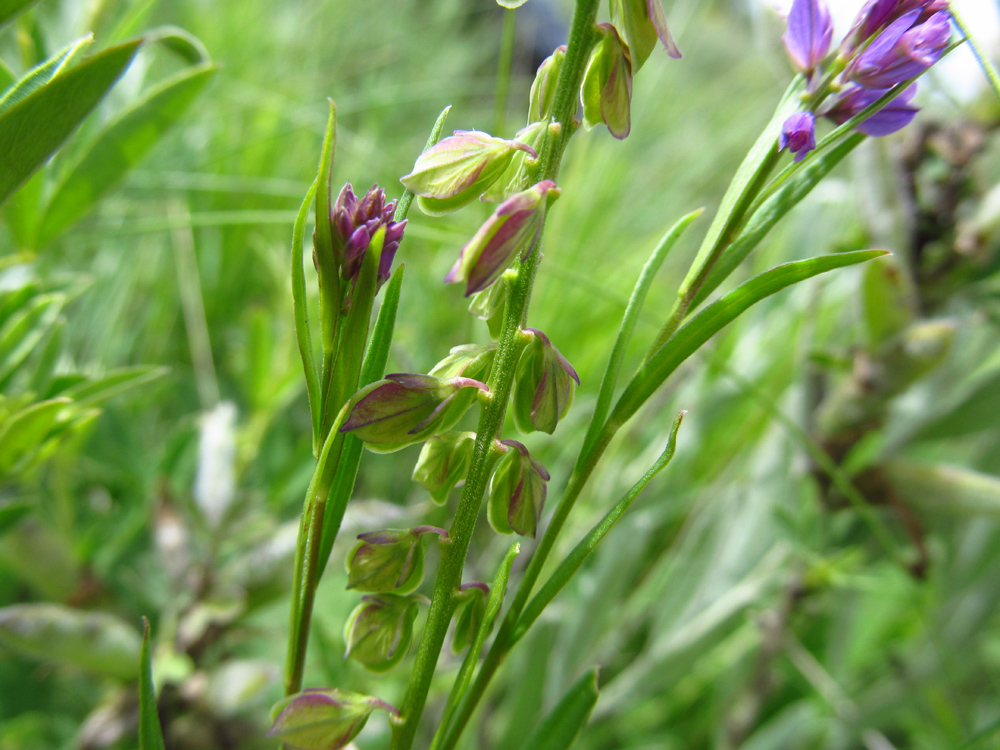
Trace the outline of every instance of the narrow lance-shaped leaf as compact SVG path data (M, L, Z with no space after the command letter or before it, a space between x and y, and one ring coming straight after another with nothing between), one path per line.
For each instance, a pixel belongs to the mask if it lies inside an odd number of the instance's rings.
M293 227L291 262L291 280L293 303L293 311L296 339L303 365L313 430L313 454L318 456L322 442L321 430L322 408L319 372L312 344L303 264L304 256L304 234L309 210L313 202L318 183L314 181L303 201Z
M164 750L165 746L158 714L155 692L152 678L150 644L150 627L148 619L143 617L144 630L140 658L139 685L139 744L140 750Z
M215 66L209 63L180 73L157 86L102 131L79 162L72 168L56 189L46 209L39 234L39 246L45 246L91 210L99 198L120 182L129 170L135 167L172 126L178 121L215 73Z
M835 254L784 264L757 276L706 308L675 334L642 368L634 377L617 403L609 419L609 426L617 427L625 423L659 387L674 370L719 331L760 300L799 282L825 272L862 262L885 255L885 251L857 251Z
M140 44L140 40L111 48L93 57L54 79L0 115L0 203L2 203L42 165L61 145L106 94L131 62Z
M590 669L572 685L559 702L542 721L523 746L532 750L568 750L582 729L586 724L599 696L598 685L598 669L595 667Z
M47 60L34 67L23 76L0 97L0 114L46 84L57 75L62 72L81 54L89 47L93 40L92 35L88 35L74 41Z

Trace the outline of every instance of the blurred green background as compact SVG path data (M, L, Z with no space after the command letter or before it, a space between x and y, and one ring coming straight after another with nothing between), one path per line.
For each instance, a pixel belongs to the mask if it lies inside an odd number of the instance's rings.
M70 145L2 211L0 247L0 347L17 305L40 294L60 294L59 339L44 338L0 384L0 409L42 397L55 379L145 365L166 368L80 417L79 429L0 472L0 749L136 747L135 667L141 614L152 619L160 707L171 748L263 748L268 708L280 696L295 523L313 466L308 409L293 336L288 271L291 222L314 174L330 96L339 108L334 183L381 184L395 198L441 107L452 104L447 129L484 129L509 138L522 125L533 67L562 39L573 3L532 1L519 12L515 72L499 133L494 95L503 13L492 0L293 0L42 1L0 34L0 59L20 73L90 27L103 45L126 18L140 29L176 24L202 41L220 70L183 119L96 209L57 240L39 247L27 229L32 190L44 196L88 139L141 89L179 68L170 54L147 48ZM986 95L958 105L942 85L906 134L866 145L787 218L737 275L743 278L785 260L866 247L891 249L895 260L835 273L762 302L686 365L613 446L562 537L567 549L658 456L676 410L689 409L676 458L515 652L466 735L463 747L513 750L585 667L601 664L602 699L575 748L598 750L839 748L948 750L1000 746L1000 350L1000 221L998 108ZM577 368L583 381L570 415L554 435L524 441L552 472L551 505L568 477L631 286L660 235L681 215L705 205L711 212L789 80L777 16L717 0L674 0L666 10L686 57L678 63L656 52L634 83L632 135L621 143L601 129L576 135L565 160L530 316ZM343 590L342 559L354 534L385 526L447 524L450 515L409 480L417 448L364 458L356 495L318 598L306 685L352 689L399 703L411 658L387 676L373 676L343 657L342 627L359 596ZM440 283L460 248L491 209L477 205L441 220L413 212L397 259L407 270L389 371L425 372L457 344L489 341L457 287ZM706 215L671 254L642 315L630 366L637 364L671 306L676 287L709 220ZM508 543L482 522L470 555L466 579L490 580ZM425 747L460 661L445 650L417 747ZM388 727L376 717L357 741L361 748L386 747Z

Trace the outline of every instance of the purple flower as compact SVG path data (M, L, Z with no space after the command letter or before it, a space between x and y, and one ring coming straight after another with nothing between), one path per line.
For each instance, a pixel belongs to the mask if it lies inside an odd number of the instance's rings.
M857 130L869 136L885 136L898 131L910 123L918 112L918 108L911 104L917 90L916 83L894 99L884 108L869 117L857 126ZM854 86L844 91L832 109L825 115L838 124L842 124L872 104L887 93L890 89L868 89Z
M779 145L781 149L788 148L790 152L794 153L796 162L800 161L805 158L806 154L814 149L816 145L815 136L815 116L809 112L803 112L792 115L785 121L779 139Z
M338 250L342 276L346 280L356 280L361 268L363 259L371 241L380 227L386 227L379 267L378 282L380 287L389 278L394 257L404 233L406 220L397 223L392 220L395 209L395 201L386 202L384 190L375 185L359 200L353 190L351 184L347 182L342 189L331 211L331 222L335 246Z
M914 10L921 11L916 22L921 23L927 20L936 13L948 10L949 6L948 0L868 0L859 13L845 41L845 49L854 49L882 30L891 23Z
M922 73L941 58L951 35L948 12L937 12L921 24L922 9L918 8L908 12L891 23L850 63L844 77L868 88L887 88Z
M829 10L823 0L794 0L788 18L787 30L783 38L784 44L796 67L808 74L812 73L829 52L832 40L833 24Z

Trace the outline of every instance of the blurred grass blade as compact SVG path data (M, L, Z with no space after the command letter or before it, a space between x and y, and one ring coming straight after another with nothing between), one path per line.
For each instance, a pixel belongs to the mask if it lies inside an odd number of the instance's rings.
M140 641L135 631L115 616L105 613L80 611L62 605L45 603L11 605L0 610L0 644L15 651L51 662L76 666L92 672L123 680L135 679L140 653Z
M8 418L0 427L0 477L14 469L20 461L40 446L56 423L64 409L73 402L68 398L57 398L32 404Z
M31 505L27 503L10 503L0 507L0 536L11 530L24 518L31 512Z
M6 382L56 322L64 303L64 296L61 294L39 295L23 310L11 316L0 328L0 387Z
M966 23L963 17L955 8L951 6L950 11L952 19L961 32L967 39L979 64L982 69L995 96L1000 100L1000 74L990 59L986 51L972 31L970 26Z
M92 35L87 35L72 42L51 58L31 69L12 86L6 90L0 100L0 114L46 84L70 65L76 57L88 48L93 40Z
M168 372L168 368L148 365L117 369L98 379L87 381L64 391L64 395L73 399L75 403L81 406L91 406L116 396L132 388L147 384L163 376Z
M326 567L348 503L353 493L363 452L363 442L352 434L346 434L343 451L327 507L319 556L320 577ZM361 370L359 388L381 379L385 371L393 335L405 267L401 264L393 274L388 284Z
M482 622L473 642L470 646L458 674L455 679L443 715L430 750L436 750L445 739L452 719L465 696L472 681L474 668L495 620L501 609L506 592L514 559L520 553L520 543L515 543L508 549L491 586Z
M39 233L39 247L48 244L91 210L98 199L123 179L127 172L140 162L150 150L181 117L216 71L212 64L204 64L176 75L158 85L101 132L82 158L69 172L56 189L46 209Z
M891 485L907 504L926 512L959 516L979 516L1000 517L1000 478L957 466L934 463L925 463L899 459L888 462L881 468Z
M634 330L649 290L658 271L667 256L690 223L702 213L704 209L699 209L681 218L668 230L647 261L642 270L631 295L606 369L601 384L598 399L580 455L580 461L584 460L597 438L600 430L606 420Z
M598 683L598 668L592 667L572 685L559 702L542 721L522 747L532 750L568 750L586 723L599 698Z
M677 434L686 412L680 412L675 419L664 451L653 465L608 512L577 545L568 556L564 559L523 611L511 641L511 645L520 640L538 617L557 595L569 582L597 546L615 526L639 495L652 480L670 461L675 453Z
M822 273L863 262L887 254L883 251L856 251L834 254L780 265L746 282L736 289L706 308L676 333L635 375L616 404L609 420L609 426L621 427L659 387L674 370L719 331L756 303L790 286Z
M692 309L698 306L738 267L779 221L795 206L812 191L815 186L855 148L866 138L861 134L855 134L828 151L812 159L800 169L756 209L741 233L725 252L709 273L693 300Z
M2 26L14 18L18 14L33 4L37 0L0 0L0 26Z
M0 116L0 205L21 185L53 154L107 93L134 58L141 39L105 50L52 80L45 86L29 95Z
M430 135L425 145L424 150L428 149L435 145L438 141L442 132L452 105L447 105L439 115L433 127ZM395 211L393 221L398 223L405 219L413 202L414 197L414 193L407 188L400 198Z
M179 27L168 25L149 30L143 34L146 43L155 42L160 44L178 56L190 65L195 66L210 62L211 58L207 49L199 39L189 32Z
M143 616L143 637L141 646L139 678L139 750L166 750L162 734L157 707L155 692L152 678L150 644L150 625L147 618Z
M304 370L313 430L313 453L318 457L321 444L321 430L322 408L319 375L311 338L303 263L304 259L304 236L309 211L314 199L317 184L315 181L307 193L294 224L292 242L292 265L291 274L294 322L297 343Z

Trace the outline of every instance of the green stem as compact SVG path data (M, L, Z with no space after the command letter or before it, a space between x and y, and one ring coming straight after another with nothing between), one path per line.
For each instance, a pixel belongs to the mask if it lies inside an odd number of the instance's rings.
M509 89L511 76L513 53L515 44L516 16L516 9L505 9L504 16L500 55L498 66L497 83L495 98L494 130L493 134L499 136L504 132L506 125L506 115Z
M490 390L480 418L476 445L461 499L449 532L448 541L441 544L441 559L430 607L398 722L393 728L391 750L409 750L412 746L454 608L453 596L460 584L466 558L494 458L493 443L502 428L521 345L520 326L526 313L541 252L537 246L529 257L517 265L494 365L489 381ZM540 159L539 171L543 177L552 178L557 175L562 153L571 131L577 105L577 95L595 38L594 24L600 0L577 0L565 62L559 77L552 115L560 126L559 135L546 139Z
M971 33L971 29L960 14L952 7L950 11L953 20L972 46L973 52L982 68L995 95L1000 99L1000 75L976 37Z

